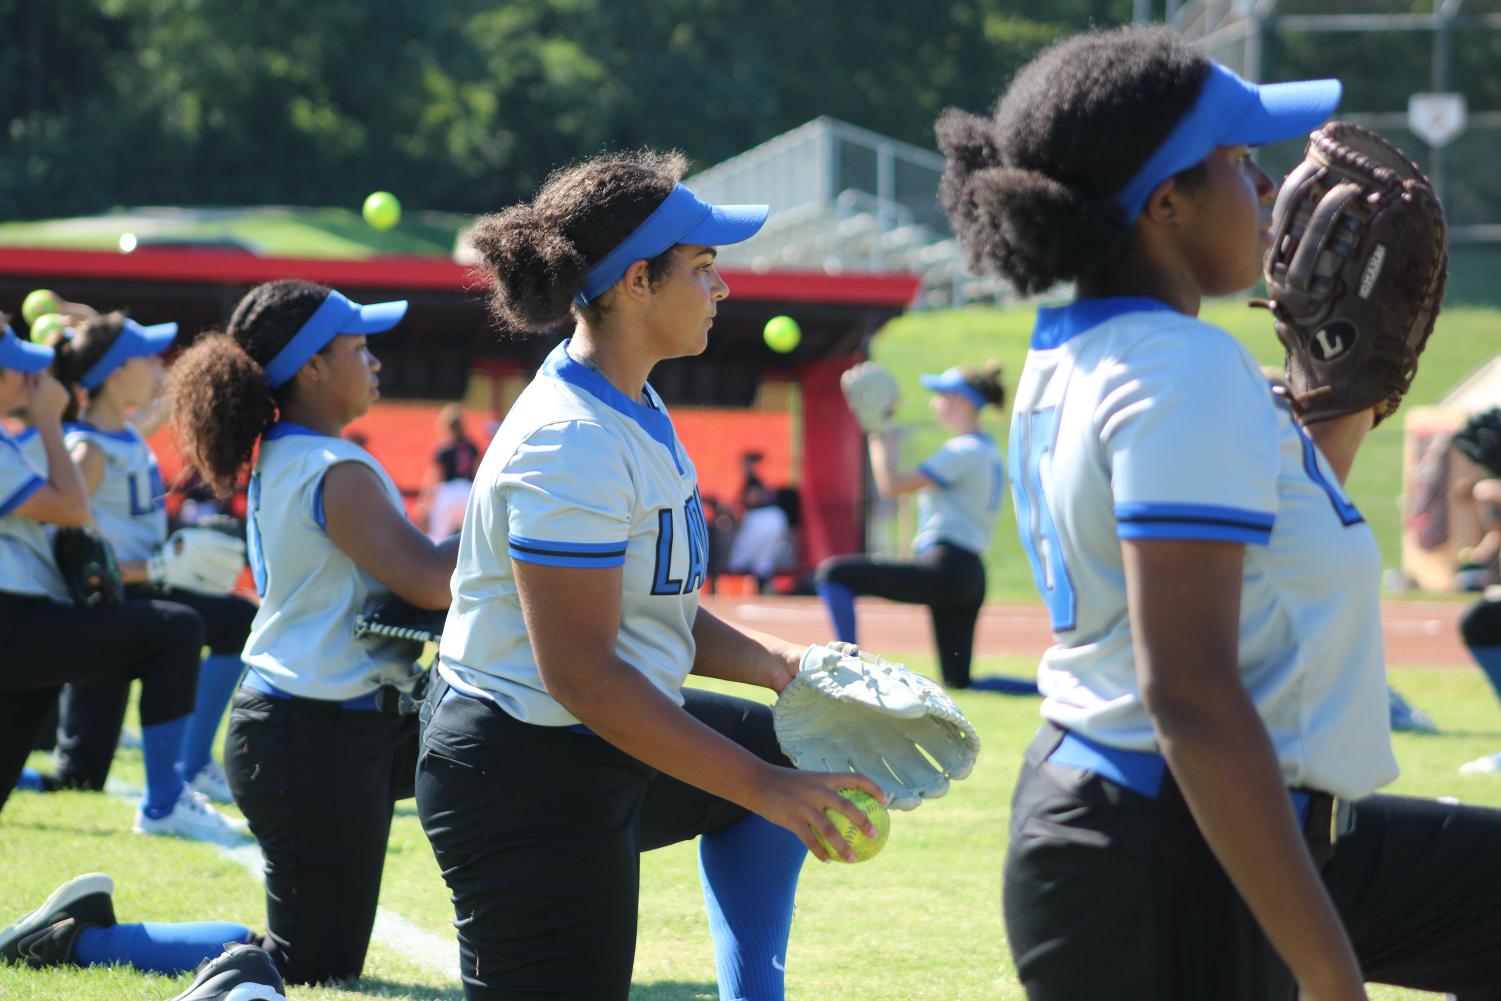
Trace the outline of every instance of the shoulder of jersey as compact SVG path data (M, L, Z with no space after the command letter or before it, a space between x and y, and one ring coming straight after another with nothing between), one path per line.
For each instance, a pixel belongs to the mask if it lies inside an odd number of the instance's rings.
M1254 366L1254 361L1245 347L1232 335L1222 328L1203 320L1179 314L1159 314L1143 314L1140 322L1133 322L1121 331L1130 344L1122 352L1127 356L1167 355L1167 359L1194 372L1210 371L1221 366L1244 367L1248 361Z

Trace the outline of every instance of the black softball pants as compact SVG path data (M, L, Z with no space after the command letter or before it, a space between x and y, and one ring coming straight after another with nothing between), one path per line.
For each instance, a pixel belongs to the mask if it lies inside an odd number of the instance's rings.
M58 781L67 788L103 790L114 757L128 700L130 682L128 678L65 685L60 700L55 749ZM185 606L202 620L204 642L214 654L238 654L242 650L257 609L253 603L234 595L208 595L180 589L158 590L146 584L133 584L126 587L126 598Z
M530 1000L624 1001L629 993L636 939L640 853L728 828L748 815L746 809L660 773L586 730L526 724L488 703L458 694L436 675L422 714L424 730L416 782L419 814L451 893L456 915L462 977L468 1001ZM684 707L694 717L767 761L787 765L774 737L769 706L687 688Z
M289 983L308 984L358 976L362 971L376 912L394 803L412 795L417 746L417 718L363 709L345 709L336 703L305 699L279 699L242 687L233 700L225 749L226 774L236 803L245 815L264 855L268 931L263 943Z
M1062 733L1048 724L1027 751L1013 799L1003 893L1006 928L1017 971L1031 1001L1203 1001L1294 1001L1296 984L1208 848L1169 774L1154 801L1099 776L1045 760ZM1329 848L1327 816L1310 821L1307 837L1328 891L1344 923L1367 981L1454 994L1461 1001L1496 1001L1501 992L1501 811L1378 794L1354 803L1354 829Z
M105 681L126 684L135 677L143 681L139 710L143 727L182 717L193 711L203 630L202 620L188 608L167 602L128 600L118 605L81 608L44 598L0 593L0 728L0 807L13 789L39 728L64 683Z
M823 561L817 569L817 579L845 586L858 595L875 596L899 602L927 606L930 612L943 681L948 688L969 687L975 628L985 598L986 575L982 559L973 551L941 541L908 561L861 555L836 556Z

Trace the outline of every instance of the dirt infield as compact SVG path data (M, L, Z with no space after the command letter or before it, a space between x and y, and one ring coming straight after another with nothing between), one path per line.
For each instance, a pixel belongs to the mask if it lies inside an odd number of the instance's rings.
M1473 664L1459 638L1456 621L1465 604L1434 602L1384 602L1382 609L1386 658L1389 665L1446 668L1468 667ZM724 618L750 628L763 630L797 642L822 642L830 637L829 621L819 600L806 597L747 597L705 596L704 605ZM1052 641L1044 608L1034 605L988 605L983 611L976 639L976 654L1038 657ZM904 651L925 649L933 642L926 609L863 597L858 603L862 643L876 650Z

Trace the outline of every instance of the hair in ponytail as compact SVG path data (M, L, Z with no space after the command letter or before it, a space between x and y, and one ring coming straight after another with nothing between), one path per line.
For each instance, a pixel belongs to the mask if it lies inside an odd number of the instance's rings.
M990 269L1004 277L1022 294L1035 294L1062 282L1093 274L1130 250L1131 234L1111 200L1151 156L1195 102L1210 71L1210 60L1167 28L1134 26L1073 36L1046 49L1016 74L989 120L951 108L939 118L934 131L948 163L940 185L940 201L973 267ZM1204 176L1201 165L1178 175L1185 184Z
M264 369L329 295L329 288L305 281L285 280L257 285L238 302L225 332L206 333L180 354L168 372L167 396L180 447L188 463L220 498L231 495L263 432L273 423L293 390L291 382L273 391Z
M501 328L518 333L536 333L550 329L570 316L589 269L623 241L663 202L686 171L687 161L680 153L636 152L603 155L551 173L533 200L478 219L469 236L484 262L483 268L493 283L491 313ZM655 283L666 274L671 249L648 261L648 279ZM583 309L597 320L607 311L607 302L598 300Z
M1007 397L1006 389L1003 381L1004 369L998 362L990 361L978 369L960 365L960 372L966 383L999 411L1005 408Z
M80 403L90 393L81 386L81 380L101 359L122 333L127 314L121 310L74 321L68 326L52 334L47 340L55 353L51 368L52 375L69 391L69 401L62 415L63 422L74 422L80 420Z

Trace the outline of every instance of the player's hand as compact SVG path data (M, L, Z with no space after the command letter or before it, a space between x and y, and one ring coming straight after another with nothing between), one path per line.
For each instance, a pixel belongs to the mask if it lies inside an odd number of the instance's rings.
M69 402L69 394L67 389L46 370L28 375L26 383L26 404L32 423L59 421Z
M789 645L776 653L776 666L772 675L767 681L766 687L779 694L797 675L801 667L803 647Z
M860 789L884 805L887 797L871 779L856 773L805 772L794 769L769 766L767 779L759 785L758 801L751 807L756 813L793 833L815 857L822 861L829 861L830 857L814 835L815 829L848 863L857 861L853 850L846 844L824 811L832 808L843 813L871 838L879 837L875 826L858 806L837 792L841 789Z

